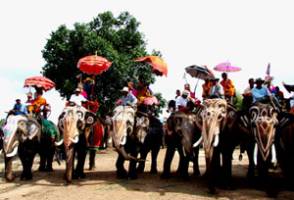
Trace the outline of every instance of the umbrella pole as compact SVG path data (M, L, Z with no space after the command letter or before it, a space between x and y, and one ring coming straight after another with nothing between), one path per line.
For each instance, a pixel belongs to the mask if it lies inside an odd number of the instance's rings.
M198 78L194 89L194 93L195 93L199 82L199 80Z

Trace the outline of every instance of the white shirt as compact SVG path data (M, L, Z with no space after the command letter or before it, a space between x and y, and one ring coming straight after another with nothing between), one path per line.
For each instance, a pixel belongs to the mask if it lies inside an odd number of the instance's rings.
M188 100L188 98L184 98L181 96L180 96L176 98L176 108L178 108L180 106L186 107Z
M73 102L77 105L81 106L83 104L81 103L87 101L87 100L84 96L80 94L78 95L75 94L71 96L70 101L71 102Z

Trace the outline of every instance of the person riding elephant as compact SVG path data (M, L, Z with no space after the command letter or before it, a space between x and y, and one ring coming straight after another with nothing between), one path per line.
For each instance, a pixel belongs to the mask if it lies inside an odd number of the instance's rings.
M66 156L66 164L65 179L67 183L71 183L73 177L76 178L85 178L84 170L84 166L86 154L87 142L86 143L87 137L86 137L90 132L92 127L95 121L95 114L80 106L71 104L71 105L64 108L61 114L58 119L58 127L61 134L63 138L64 149ZM77 154L78 162L74 171L74 164L75 152Z
M48 131L42 129L41 125L36 119L28 117L24 115L9 115L3 128L4 136L3 147L5 162L5 179L8 181L13 181L14 177L12 171L12 161L14 156L18 155L20 159L23 166L23 171L21 177L21 179L29 180L32 179L32 174L31 170L34 158L36 153L40 153L40 158L41 160L39 169L46 169L50 171L52 170L52 159L48 160L46 159L48 155L48 157L53 158L54 152L54 144L58 145L58 140L54 137L49 139L45 136L49 135ZM40 152L47 152L45 155ZM45 144L50 144L50 148Z

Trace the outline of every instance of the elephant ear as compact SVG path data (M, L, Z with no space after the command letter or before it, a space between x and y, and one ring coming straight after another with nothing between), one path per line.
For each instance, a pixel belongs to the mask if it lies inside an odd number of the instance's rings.
M32 140L33 139L37 138L38 140L39 141L40 141L41 133L41 126L35 119L31 118L29 118L27 122L27 133L28 139Z
M85 117L85 122L86 126L91 126L95 123L96 119L96 117L94 113L90 112L86 112Z
M225 126L230 129L231 129L236 121L237 117L237 112L236 108L231 105L228 105L227 110L226 121L225 119L226 123Z
M201 131L203 126L201 125L203 124L202 117L201 117L204 107L200 106L197 106L195 110L195 115L196 115L195 119L195 123L197 127L198 127Z

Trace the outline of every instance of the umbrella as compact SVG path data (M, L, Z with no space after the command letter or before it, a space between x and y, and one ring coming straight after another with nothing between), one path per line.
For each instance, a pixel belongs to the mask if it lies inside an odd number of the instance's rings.
M81 71L87 74L94 75L98 75L109 69L112 63L105 58L100 56L95 55L92 55L84 57L80 59L79 60L77 66Z
M289 93L294 92L294 85L290 85L286 84L283 82L283 85L285 88Z
M152 66L153 72L159 75L160 75L164 74L163 75L167 76L168 70L167 64L159 57L157 56L144 56L146 57L142 57L135 59L135 61L140 62L146 62L150 64Z
M159 103L158 99L154 96L150 97L148 97L144 98L143 104L148 105L154 105L152 104L158 105Z
M189 66L185 68L185 71L193 77L196 78L204 80L207 79L214 78L214 76L212 72L206 67L202 67L195 65L191 65L193 66Z
M214 67L214 70L222 72L237 72L241 70L241 68L236 66L232 66L230 62L222 62L224 63L220 63Z
M47 91L55 87L55 83L51 80L45 77L41 76L35 76L33 77L32 77L25 79L24 87L29 87L33 86L34 87L41 88L46 91Z

